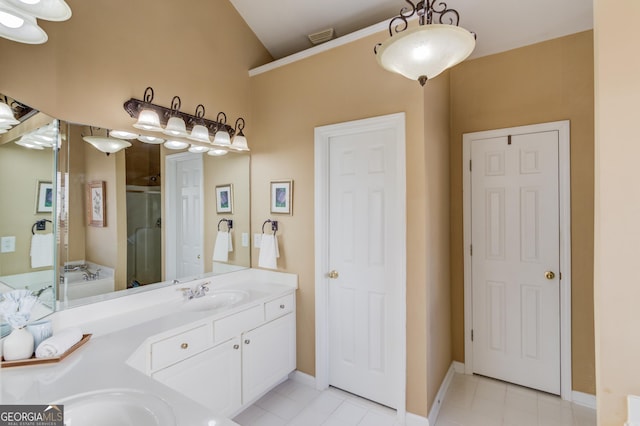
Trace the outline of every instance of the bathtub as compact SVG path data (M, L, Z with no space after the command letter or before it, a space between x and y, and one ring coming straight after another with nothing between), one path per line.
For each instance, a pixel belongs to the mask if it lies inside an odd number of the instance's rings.
M86 272L82 270L65 272L61 279L61 283L67 284L60 287L59 301L64 301L73 300L113 292L115 287L114 282L114 269L108 267L90 262L79 261L77 262L69 262L64 265L71 266L79 264L86 264L88 268L88 272L95 273L99 270L99 278L87 280L84 279Z

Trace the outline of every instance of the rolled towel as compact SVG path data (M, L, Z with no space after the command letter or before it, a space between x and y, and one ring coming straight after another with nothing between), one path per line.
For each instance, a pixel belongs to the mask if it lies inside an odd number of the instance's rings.
M47 358L60 356L82 339L82 331L77 327L71 327L58 332L51 337L41 342L39 346L35 350L36 358Z

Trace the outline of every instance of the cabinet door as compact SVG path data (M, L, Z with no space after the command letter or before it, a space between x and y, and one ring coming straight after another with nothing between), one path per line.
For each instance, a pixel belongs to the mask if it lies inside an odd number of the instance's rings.
M239 338L231 340L176 364L152 374L153 378L218 413L226 416L234 414L241 405L241 355Z
M270 322L249 332L243 334L242 338L243 342L242 362L243 380L243 404L251 403L257 397L274 386L277 382L288 375L296 366L295 315L292 313Z

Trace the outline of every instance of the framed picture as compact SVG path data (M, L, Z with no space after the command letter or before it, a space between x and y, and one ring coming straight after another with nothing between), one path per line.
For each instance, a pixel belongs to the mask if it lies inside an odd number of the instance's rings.
M286 181L271 181L271 213L280 214L292 214L292 202L293 180L288 180Z
M216 209L217 213L233 213L233 197L232 184L222 185L216 186Z
M105 206L106 185L104 181L92 181L87 184L87 220L89 226L100 227L106 227L106 204Z
M38 180L36 190L36 213L51 213L53 210L53 186L51 181L44 181Z

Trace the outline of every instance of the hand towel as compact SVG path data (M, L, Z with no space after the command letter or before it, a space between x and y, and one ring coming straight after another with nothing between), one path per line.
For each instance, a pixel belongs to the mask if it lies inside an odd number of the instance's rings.
M41 342L39 346L35 349L36 358L44 358L60 356L83 338L82 331L77 327L72 327L60 331L56 333L51 337Z
M218 231L216 238L213 255L213 261L226 262L228 261L229 246L230 242L229 233L226 231Z
M230 229L228 232L228 252L233 252L232 234L232 232Z
M37 268L51 266L53 265L54 242L52 232L47 234L33 234L31 240L31 248L30 252L31 260L31 268Z
M262 234L260 248L259 261L258 266L271 269L277 269L277 258L279 258L279 251L277 239L277 236L273 234Z

